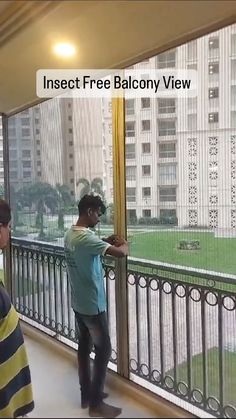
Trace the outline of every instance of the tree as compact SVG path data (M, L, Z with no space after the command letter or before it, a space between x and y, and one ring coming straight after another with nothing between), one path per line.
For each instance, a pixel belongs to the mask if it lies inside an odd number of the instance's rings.
M27 188L26 186L21 188L17 191L12 184L10 187L10 201L13 218L13 228L15 231L17 226L21 225L21 223L19 220L19 211L22 207L23 206L30 206L29 202L29 198L27 196Z
M80 193L80 200L84 195L89 194L99 195L102 199L104 202L105 198L105 197L103 189L103 181L101 178L97 177L96 177L90 182L85 178L80 178L76 184L77 186L81 184L83 185L81 190Z
M80 199L85 195L90 193L90 182L85 178L80 178L76 184L78 187L81 183L83 185L81 190L80 193Z
M71 196L70 191L67 185L61 185L58 183L57 183L55 188L58 196L58 229L65 231L64 230L64 219L65 211L66 207L71 206L73 201Z
M45 212L46 206L52 212L56 212L58 204L58 195L55 189L50 184L39 182L28 186L27 190L28 198L30 199L31 205L34 204L36 208L37 213L36 218L36 225L40 230L39 237L44 237L44 223L43 216Z

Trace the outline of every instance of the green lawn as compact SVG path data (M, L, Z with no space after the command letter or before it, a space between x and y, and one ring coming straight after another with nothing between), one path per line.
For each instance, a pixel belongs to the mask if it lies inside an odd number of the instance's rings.
M231 404L236 406L236 353L223 350L224 380L223 387L224 391L224 404ZM217 348L211 348L207 353L207 378L208 384L207 388L208 396L213 396L219 399L219 352ZM203 390L203 365L202 354L198 354L192 358L192 387L198 389ZM177 381L182 381L187 382L187 364L186 362L177 366ZM167 372L167 375L173 376L173 370Z
M236 276L236 238L215 238L213 233L209 232L189 232L167 231L156 231L158 232L134 233L130 239L130 255L139 258L152 260L191 267L200 268L224 273L235 274ZM178 250L179 240L200 240L200 250Z

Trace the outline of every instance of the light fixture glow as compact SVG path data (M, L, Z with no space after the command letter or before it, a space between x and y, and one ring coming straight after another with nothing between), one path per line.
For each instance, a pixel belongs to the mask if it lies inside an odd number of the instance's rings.
M74 55L75 55L76 51L74 46L72 44L68 43L59 43L55 45L53 49L55 54L61 57L70 57Z

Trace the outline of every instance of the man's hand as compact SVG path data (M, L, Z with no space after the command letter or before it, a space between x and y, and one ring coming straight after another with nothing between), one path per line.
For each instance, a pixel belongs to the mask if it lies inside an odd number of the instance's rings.
M112 235L106 238L103 238L103 242L104 241L114 246L118 247L126 243L126 241L122 238L119 236L115 234Z
M117 247L118 247L124 244L127 244L126 240L124 240L124 239L120 237L116 237L114 240L113 245Z

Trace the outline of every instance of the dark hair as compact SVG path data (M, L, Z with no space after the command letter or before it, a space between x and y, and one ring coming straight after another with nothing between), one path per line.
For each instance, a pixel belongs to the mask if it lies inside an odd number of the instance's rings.
M96 195L89 195L87 194L82 197L78 205L79 215L82 215L86 213L89 208L93 208L91 209L96 210L100 209L103 215L105 213L106 209L106 208L100 196Z
M10 208L8 204L5 200L1 199L0 200L0 224L6 225L10 222L11 218L11 212Z

